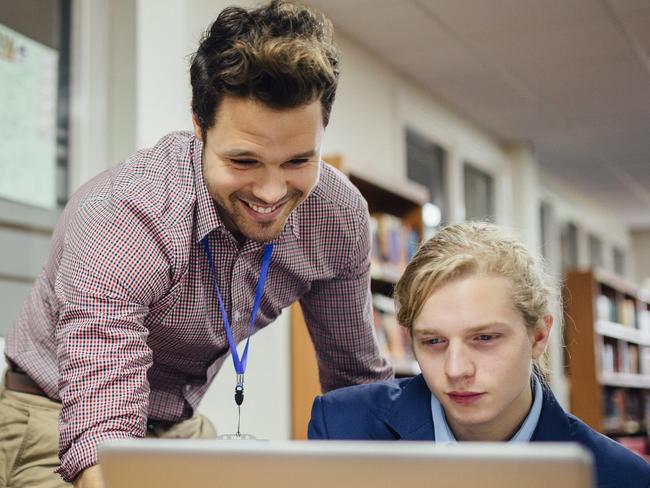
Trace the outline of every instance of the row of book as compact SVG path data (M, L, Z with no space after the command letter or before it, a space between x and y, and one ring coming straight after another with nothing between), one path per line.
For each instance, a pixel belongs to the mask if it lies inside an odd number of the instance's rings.
M644 302L638 302L632 298L627 297L617 299L614 297L604 294L600 294L597 299L596 304L596 311L598 319L617 323L637 329L650 332L650 311Z
M416 252L420 242L420 237L418 231L414 228L410 226L403 220L396 216L384 213L373 213L370 217L371 232L372 238L372 255L373 261L380 263L388 263L397 267L404 268Z
M646 347L620 340L606 338L603 343L601 349L601 371L604 373L621 373L650 375L650 347Z
M613 432L634 434L650 428L650 391L639 389L630 389L611 387L605 387L603 394L604 418L603 422L606 431Z

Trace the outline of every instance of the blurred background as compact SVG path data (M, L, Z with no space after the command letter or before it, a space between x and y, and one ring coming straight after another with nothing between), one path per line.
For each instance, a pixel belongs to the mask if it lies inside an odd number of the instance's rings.
M567 313L564 333L558 327L551 341L552 386L561 403L596 428L647 454L650 419L650 297L644 289L650 287L650 0L313 0L308 2L332 19L343 60L342 76L324 148L325 159L343 170L368 199L374 226L372 286L377 337L401 376L417 373L407 342L395 320L391 296L393 284L418 243L444 224L468 220L487 220L514 228L529 247L544 256L550 273L565 283L564 302L554 305L557 316ZM0 339L15 318L46 257L52 228L69 195L94 175L119 163L137 148L151 146L168 131L191 129L189 59L203 33L228 0L0 0L0 311ZM253 338L242 429L267 439L302 437L314 390L309 345L298 313L293 310ZM235 428L235 409L232 405L232 366L227 362L201 406L224 433Z

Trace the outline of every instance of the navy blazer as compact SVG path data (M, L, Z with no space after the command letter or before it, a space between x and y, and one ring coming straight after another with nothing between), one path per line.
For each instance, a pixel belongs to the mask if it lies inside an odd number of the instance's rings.
M388 440L412 440L435 441L435 434L431 411L430 392L422 376L412 378L385 381L339 389L315 399L308 431L309 439ZM577 418L565 412L558 403L550 389L544 388L543 405L539 421L531 441L574 442L581 444L591 451L594 458L597 484L598 488L650 488L650 466L644 459L612 440L593 430Z

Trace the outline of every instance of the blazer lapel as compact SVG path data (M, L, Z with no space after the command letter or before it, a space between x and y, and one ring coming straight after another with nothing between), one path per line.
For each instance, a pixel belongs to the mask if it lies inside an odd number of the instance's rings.
M422 376L418 375L408 382L392 402L392 407L388 412L384 421L402 440L435 440L435 435L430 404L430 392ZM543 405L538 424L533 434L531 441L536 442L552 442L571 441L571 432L567 416L549 388L544 387Z
M430 403L431 394L422 376L418 375L407 383L392 403L392 408L388 411L385 421L390 428L397 433L400 439L405 440L434 440L435 438Z

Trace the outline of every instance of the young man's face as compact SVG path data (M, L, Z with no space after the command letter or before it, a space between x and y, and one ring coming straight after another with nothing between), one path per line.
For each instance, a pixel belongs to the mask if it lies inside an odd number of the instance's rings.
M530 382L533 361L543 353L550 328L549 321L532 331L526 328L521 314L514 306L510 282L505 278L492 275L476 275L461 277L442 285L431 294L413 325L413 348L427 385L443 406L448 424L459 440L493 441L505 440L514 434L528 412L532 401Z
M281 233L291 211L307 197L318 181L320 168L321 145L324 132L320 100L293 109L275 110L257 101L226 96L222 101L217 112L215 125L208 130L203 153L203 177L210 195L215 201L224 224L237 237L262 242L271 241ZM201 139L201 131L194 119L195 135Z

